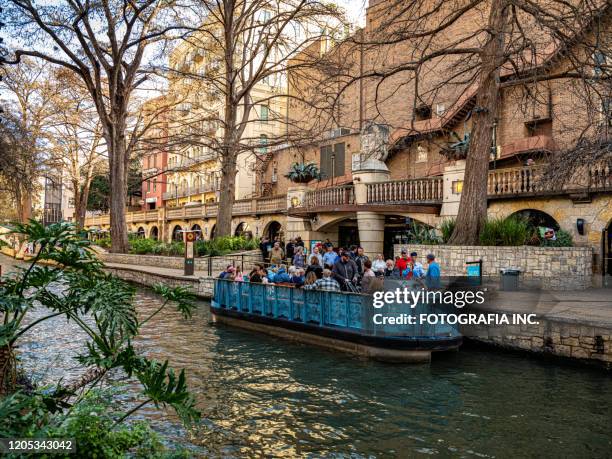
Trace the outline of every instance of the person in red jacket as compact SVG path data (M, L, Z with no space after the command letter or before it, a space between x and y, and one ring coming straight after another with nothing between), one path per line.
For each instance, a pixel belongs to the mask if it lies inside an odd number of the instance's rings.
M398 270L401 278L402 274L406 269L411 260L408 256L407 250L406 249L402 249L400 258L396 260L395 266Z

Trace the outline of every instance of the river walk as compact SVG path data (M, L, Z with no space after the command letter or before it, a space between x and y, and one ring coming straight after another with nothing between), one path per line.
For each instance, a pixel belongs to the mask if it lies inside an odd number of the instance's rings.
M478 312L488 312L500 314L536 314L539 324L507 325L497 327L489 325L471 326L463 331L464 335L481 342L506 348L575 359L600 365L608 369L612 369L612 297L610 289L598 288L576 291L512 292L497 292L491 302ZM183 286L191 288L201 298L208 299L212 296L214 279L204 271L195 271L194 276L185 276L182 269L119 263L106 263L107 270L126 280L145 286L151 286L160 282L175 286ZM0 263L5 273L8 267L16 261L0 254Z

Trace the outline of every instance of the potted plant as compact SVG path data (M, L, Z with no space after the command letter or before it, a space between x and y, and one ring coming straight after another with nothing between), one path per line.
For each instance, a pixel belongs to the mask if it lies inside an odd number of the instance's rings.
M318 168L315 163L296 163L298 162L292 164L288 173L284 176L289 179L294 183L305 184L313 180L320 178L320 173Z

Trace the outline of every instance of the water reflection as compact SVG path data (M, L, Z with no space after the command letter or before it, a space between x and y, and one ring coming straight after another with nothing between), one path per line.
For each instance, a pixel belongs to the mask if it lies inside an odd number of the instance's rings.
M211 325L207 305L202 303L193 318L186 320L172 310L146 325L137 345L151 357L170 360L174 368L187 368L190 386L196 394L204 421L192 436L183 431L172 415L150 407L143 413L167 436L185 444L197 445L201 454L208 457L247 456L376 457L429 455L495 457L543 455L553 457L605 457L612 449L612 442L609 431L612 400L609 375L602 371L560 365L516 355L469 349L443 356L435 356L432 365L391 365L358 359L257 334ZM24 364L42 381L51 380L75 366L71 357L81 349L82 335L77 334L73 325L59 319L45 325L29 336L20 350ZM146 291L138 294L138 312L144 316L158 306L158 298ZM127 390L120 402L133 402L134 390ZM50 332L63 331L60 337Z

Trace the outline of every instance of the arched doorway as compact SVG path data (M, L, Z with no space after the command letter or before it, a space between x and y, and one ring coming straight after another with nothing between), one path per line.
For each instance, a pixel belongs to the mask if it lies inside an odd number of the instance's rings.
M139 227L137 231L137 234L138 238L145 238L145 229L143 227Z
M265 229L264 230L264 235L267 236L270 240L274 241L277 236L280 238L281 236L282 226L279 222L275 221L272 221L267 224Z
M180 225L176 225L173 229L172 234L172 240L175 241L183 241L183 229Z
M434 228L427 224L407 216L395 215L385 215L385 222L383 252L385 259L393 259L394 253L394 246L399 245L408 246L409 244L424 243L430 243L429 238L434 238Z
M516 216L525 219L529 224L535 228L540 227L544 227L551 228L557 231L560 229L558 222L550 215L542 211L534 209L525 209L513 213L509 216Z
M156 240L160 239L159 238L159 231L157 226L153 226L150 231L150 238Z
M200 226L201 225L195 224L193 226L192 224L191 230L196 232L196 239L203 239L202 230Z
M244 233L248 231L249 231L248 224L245 222L240 222L236 228L234 232L234 235L237 236L242 236L246 235Z
M210 235L210 239L214 239L216 235L216 225L215 223L212 227Z

